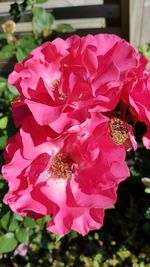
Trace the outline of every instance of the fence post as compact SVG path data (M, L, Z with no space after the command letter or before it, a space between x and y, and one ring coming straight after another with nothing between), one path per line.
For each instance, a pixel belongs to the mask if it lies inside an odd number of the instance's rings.
M130 0L130 41L135 47L139 47L141 45L143 21L144 11L144 0Z
M129 35L130 37L130 22L129 7L129 2L132 2L132 0L121 0L121 23L122 37L125 38L128 42L130 38Z

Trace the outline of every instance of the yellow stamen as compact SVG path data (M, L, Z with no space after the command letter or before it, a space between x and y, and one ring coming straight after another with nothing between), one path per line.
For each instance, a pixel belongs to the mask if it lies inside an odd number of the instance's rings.
M58 153L60 154L55 155L52 161L51 166L49 171L51 176L54 178L61 178L66 179L71 177L72 173L72 169L71 169L73 161L72 163L72 161L69 157L62 153Z
M68 97L66 95L62 94L61 95L58 89L59 89L59 82L57 79L52 82L52 86L54 90L55 93L60 100L66 100Z
M110 130L110 133L113 140L116 144L124 144L128 139L129 141L129 135L128 130L126 126L124 121L118 118L113 118L111 119L110 120L109 126Z

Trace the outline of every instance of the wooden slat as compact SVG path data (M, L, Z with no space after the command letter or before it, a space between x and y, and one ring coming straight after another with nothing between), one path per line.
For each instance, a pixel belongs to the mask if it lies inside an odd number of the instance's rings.
M125 38L128 42L129 40L129 35L130 25L129 18L130 20L129 13L129 0L121 0L121 27L124 39Z
M113 18L121 16L120 15L120 6L116 4L114 5L108 4L104 4L102 5L84 6L71 7L67 7L61 8L53 9L53 13L56 19L62 19L69 18L67 19L76 18L86 18L101 17L105 17L105 18L109 17Z
M93 28L89 29L77 29L75 33L76 34L81 35L79 36L83 36L89 34L107 33L111 33L119 35L121 35L121 29L118 27L108 27L104 28L95 28L91 29ZM69 32L68 34L59 34L60 37L65 38L69 36L70 36ZM56 34L56 38L58 35L58 33L53 33Z
M63 22L71 24L77 28L75 34L82 36L88 34L107 33L111 33L116 34L127 39L129 35L129 27L128 29L129 22L129 11L128 6L129 0L105 0L105 4L84 6L74 6L69 7L67 6L63 7L47 8L48 11L53 13L56 19L55 24L59 23L63 23ZM26 34L24 33L32 30L29 27L32 18L31 11L28 9L18 24L17 36L21 34ZM13 70L16 60L14 56L12 59L0 61L1 74L7 77L8 71L9 73ZM8 19L10 19L9 12L0 13L0 23L4 22ZM71 34L70 33L66 34L53 32L53 35L50 37L52 41L55 37L59 37L66 38ZM100 20L105 21L101 18L105 18L107 23L105 28L99 25ZM70 3L74 3L73 0L67 0L68 4ZM90 26L86 26L88 22ZM56 0L57 3L60 0ZM96 23L97 20L98 26ZM99 0L102 2L103 0Z
M131 2L130 3L130 17L132 13L131 22L131 34L130 32L131 37L131 41L133 45L138 46L139 46L141 37L141 31L142 25L141 25L143 18L144 5L144 1L131 0L133 1Z
M66 23L70 24L76 29L84 29L88 28L90 29L92 28L105 27L105 19L101 18L93 18L91 19L81 19L63 20L58 20L54 21L53 26L52 24L52 29L55 29L58 24L61 23ZM32 31L32 23L30 22L24 22L22 23L18 23L16 27L16 33L21 33L19 32L28 31L26 32Z
M147 45L150 44L150 21L149 23L150 17L150 2L149 0L145 0L144 3L143 21L142 26L142 30L140 31L142 31L140 44L139 45L141 46L145 44Z
M36 6L42 6L44 8L53 8L69 6L74 6L91 5L96 5L103 4L103 0L71 0L48 0L47 2L40 4L36 4ZM13 0L11 1L8 0L8 1L1 0L0 3L0 13L5 12L9 12L10 6L14 1ZM19 0L19 1L17 0L17 3L21 3L23 1ZM28 7L27 9L29 9Z
M106 18L106 25L109 27L113 27L111 26L115 27L119 25L120 25L121 28L121 5L120 7L120 16L115 18L111 18L111 17ZM116 4L120 5L120 1L122 0L104 0L104 4L112 4L112 5Z
M129 0L108 0L104 0L104 3L107 4L120 4L121 9L121 13L120 18L118 18L112 19L111 17L107 18L106 19L106 25L109 26L115 26L120 25L121 29L121 36L127 40L128 42L129 40ZM130 0L131 1L133 0Z
M46 11L53 12L53 14L57 20L61 19L65 19L84 18L93 18L97 17L108 18L116 18L120 17L120 5L114 4L116 5L109 4L105 4L103 5L84 6L70 7L66 7L50 9L46 9L48 10ZM26 11L21 20L23 22L27 21L31 21L32 17L31 15L31 11ZM9 13L2 13L0 16L0 24L5 22L6 20L10 19L10 17Z
M73 6L86 5L99 4L103 2L103 0L49 0L45 3L42 3L42 6L47 5L49 5L49 3L53 5L53 7L55 7L59 5L59 6L63 6L62 3L68 6L69 4L69 6ZM0 4L3 3L7 3L8 5L14 3L14 0L0 0ZM21 3L23 1L21 0L16 0L17 3Z
M150 0L130 0L130 40L132 44L133 45L138 48L142 46L147 47L148 44L150 44L150 25L149 21L150 11Z
M88 34L93 34L93 35L101 33L108 33L115 34L121 36L122 36L121 29L118 27L102 27L100 28L94 28L78 29L72 34L75 34L80 36L84 36ZM59 37L63 38L64 39L68 38L71 34L69 33L60 33L53 31L53 34L49 37L46 39L43 40L46 41L52 41L54 38ZM20 33L18 33L17 32L16 37L19 38L19 36L23 36L29 32L24 31ZM1 60L0 63L1 65Z

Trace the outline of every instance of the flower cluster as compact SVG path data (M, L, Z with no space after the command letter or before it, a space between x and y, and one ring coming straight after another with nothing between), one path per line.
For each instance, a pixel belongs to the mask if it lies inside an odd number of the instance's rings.
M19 132L14 136L10 138L5 151L5 159L6 163L3 167L2 172L9 185L9 192L4 196L4 201L13 211L22 215L37 218L50 214L52 217L48 225L48 230L59 235L64 235L72 229L84 235L91 230L100 228L103 224L104 213L105 209L112 207L116 201L116 194L119 183L129 176L129 172L126 162L126 151L138 148L134 135L133 128L137 121L145 122L147 131L143 138L143 142L146 148L150 148L150 76L146 68L147 60L132 48L130 44L115 35L99 34L95 36L89 35L81 38L75 35L65 40L58 38L51 42L47 42L32 51L30 56L21 63L16 64L14 70L9 77L9 83L17 88L20 94L19 98L15 99L12 104L13 116L16 127L20 128Z

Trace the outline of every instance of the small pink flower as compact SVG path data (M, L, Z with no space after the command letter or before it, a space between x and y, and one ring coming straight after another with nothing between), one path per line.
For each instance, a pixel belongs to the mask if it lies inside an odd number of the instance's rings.
M123 145L116 144L112 138L109 126L109 118L97 114L86 120L82 125L71 128L69 133L65 134L58 138L49 139L48 129L37 125L31 115L28 120L24 120L22 128L15 138L11 139L6 150L6 154L12 154L12 160L8 159L8 163L4 165L2 170L4 178L8 181L9 188L9 192L5 195L4 202L10 206L13 211L23 215L27 215L36 218L49 214L52 214L52 219L48 225L48 229L56 234L63 235L67 233L72 229L77 231L83 235L87 234L91 230L97 229L101 227L103 223L104 209L112 207L116 200L116 193L119 183L127 177L129 173L125 160L126 151ZM32 125L32 130L29 126Z
M22 244L18 245L18 246L14 252L15 257L17 255L23 256L27 256L26 255L28 251L28 246L24 244Z

